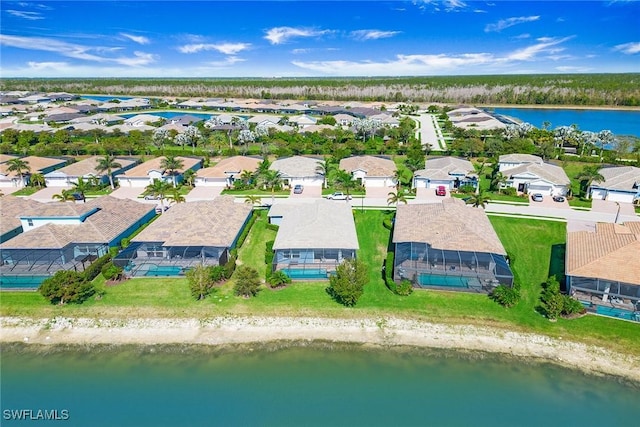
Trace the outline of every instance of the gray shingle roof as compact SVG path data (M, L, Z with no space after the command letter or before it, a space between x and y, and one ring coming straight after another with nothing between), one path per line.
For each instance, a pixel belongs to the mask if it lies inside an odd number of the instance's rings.
M612 167L600 169L599 173L605 178L605 182L600 183L593 182L593 186L611 189L632 191L633 190L637 190L640 185L640 168L629 166L622 167Z
M97 172L96 168L99 162L100 156L94 156L87 158L71 164L45 175L48 176L61 176L80 177L89 175L102 176L106 174L106 172ZM120 158L120 157L113 160L120 164L123 169L137 162L136 160L125 158ZM117 174L118 170L117 168L111 172Z
M398 205L393 236L393 243L412 242L426 243L437 249L449 250L470 251L506 255L506 252L486 214L483 209L469 206L460 200L453 198L448 198L439 203Z
M536 164L538 163L527 163L517 167L508 169L502 172L510 177L518 176L524 174L531 174L557 185L570 185L570 180L562 167L546 163Z
M475 170L471 162L467 160L454 157L439 157L437 158L431 158L426 160L424 169L415 171L414 176L428 178L432 180L448 180L453 179L452 173L453 174L465 176L475 175Z
M252 210L252 206L246 203L236 203L233 196L220 196L211 201L198 201L186 203L180 203L173 206L135 237L132 241L137 242L162 242L164 246L199 246L230 247Z
M511 153L513 154L508 154L499 156L499 163L543 163L543 159L541 157L529 154Z
M316 158L301 156L294 156L292 157L277 159L271 164L270 169L279 171L286 177L312 177L321 176L316 170L317 167L321 160Z
M397 169L397 167L393 161L389 159L373 156L366 155L362 156L354 156L342 159L339 164L339 168L352 173L357 170L361 170L365 171L368 177L392 177Z
M345 202L322 199L311 203L289 204L283 203L274 206L283 217L273 248L278 249L303 249L318 248L341 249L359 249L359 247L351 205Z

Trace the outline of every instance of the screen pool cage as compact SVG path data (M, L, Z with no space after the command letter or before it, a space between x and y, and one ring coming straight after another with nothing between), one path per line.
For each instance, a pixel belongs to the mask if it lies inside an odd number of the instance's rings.
M419 287L457 287L471 290L488 292L500 284L511 287L513 283L513 274L507 261L503 255L481 252L437 249L425 243L403 242L395 245L394 270L394 280L398 281L406 279Z

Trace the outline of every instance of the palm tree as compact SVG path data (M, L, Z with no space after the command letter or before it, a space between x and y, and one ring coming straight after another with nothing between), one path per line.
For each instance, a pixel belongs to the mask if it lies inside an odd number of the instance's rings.
M389 196L387 200L388 205L392 205L393 204L397 205L401 203L407 204L408 203L404 193L396 192L389 192L388 195Z
M241 173L240 178L242 182L246 185L250 185L253 180L255 176L254 172L247 170L243 170Z
M334 165L329 159L325 157L323 161L318 161L318 163L316 167L316 172L323 175L324 179L324 188L327 188L328 178L330 172L334 169Z
M78 177L77 182L73 183L72 193L77 193L81 195L84 202L86 199L86 192L90 190L91 186L88 181L85 181L82 177Z
M352 175L348 172L340 169L336 171L334 179L334 184L339 188L345 191L347 197L348 201L350 197L350 190L356 188L357 183L353 179Z
M193 169L189 169L183 173L183 182L188 186L192 188L193 188L195 184L196 173Z
M605 179L600 173L597 166L586 166L575 178L580 181L580 187L582 194L588 196L588 190L593 182L601 182L605 180Z
M281 186L283 182L282 175L279 171L275 170L269 170L260 177L262 185L266 188L271 190L272 198L272 205L274 201L274 196L275 188Z
M154 179L153 182L146 187L144 194L154 196L160 201L161 211L164 212L164 200L171 189L172 188L170 184L158 179Z
M20 158L15 158L6 162L7 166L7 172L15 172L19 176L20 180L21 186L24 185L24 172L30 172L30 167L27 162Z
M177 171L184 167L184 162L180 159L173 155L167 155L161 162L161 166L172 178L174 188L177 185L176 181L176 177Z
M73 191L68 189L64 189L58 194L53 194L52 199L61 201L62 202L71 201L75 201L75 197L73 195Z
M107 153L104 157L98 159L98 163L95 168L96 171L101 173L106 172L110 183L111 189L115 189L112 172L113 169L121 168L122 166L121 164L115 161L115 157Z
M394 171L393 178L396 182L396 188L399 193L400 191L402 182L401 184L401 182L404 176L404 174L402 170L398 168Z
M30 179L29 178L30 185L40 188L44 187L46 184L46 180L43 174L39 173L35 173L31 174Z
M493 178L491 182L491 186L492 190L496 190L501 193L502 186L507 182L508 178L509 177L505 176L502 172L497 172Z
M244 202L248 204L254 205L262 203L261 202L261 197L258 195L247 195L245 198Z
M181 194L179 189L177 187L173 187L169 193L166 197L171 200L175 203L182 203L186 201L185 197Z
M487 194L483 191L482 191L475 194L468 199L466 203L470 204L474 207L481 207L484 209L487 204L489 203L490 199L489 195Z

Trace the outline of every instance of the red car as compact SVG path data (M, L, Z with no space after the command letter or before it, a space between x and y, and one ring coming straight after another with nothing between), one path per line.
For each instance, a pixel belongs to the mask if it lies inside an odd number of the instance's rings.
M436 195L439 196L446 196L446 190L445 186L438 186L436 190Z

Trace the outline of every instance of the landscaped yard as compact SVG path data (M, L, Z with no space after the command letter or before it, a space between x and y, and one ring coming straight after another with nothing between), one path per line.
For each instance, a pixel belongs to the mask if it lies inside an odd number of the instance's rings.
M382 265L386 255L390 233L382 224L388 211L354 211L360 247L357 255L369 265L369 282L361 299L354 308L345 308L333 301L326 292L327 282L300 282L275 290L265 287L255 298L245 299L233 296L231 281L217 289L211 297L199 302L190 297L186 279L180 278L159 279L151 278L134 279L113 287L106 288L106 294L99 300L92 299L81 305L52 306L36 292L0 292L0 314L47 317L56 315L98 317L192 317L203 318L221 315L272 315L348 317L363 316L380 318L382 322L386 316L404 317L437 322L479 324L510 330L540 333L602 345L617 350L640 354L640 329L637 324L589 315L579 319L550 322L535 311L537 305L542 283L550 273L562 272L562 252L565 241L565 223L501 217L490 218L511 259L516 280L522 285L522 300L513 308L505 309L484 295L478 294L425 290L417 290L408 297L396 296L387 289L382 278ZM266 228L266 217L260 216L256 221L243 246L239 251L239 262L256 268L262 277L265 271L264 258L265 241L274 240L275 232Z

